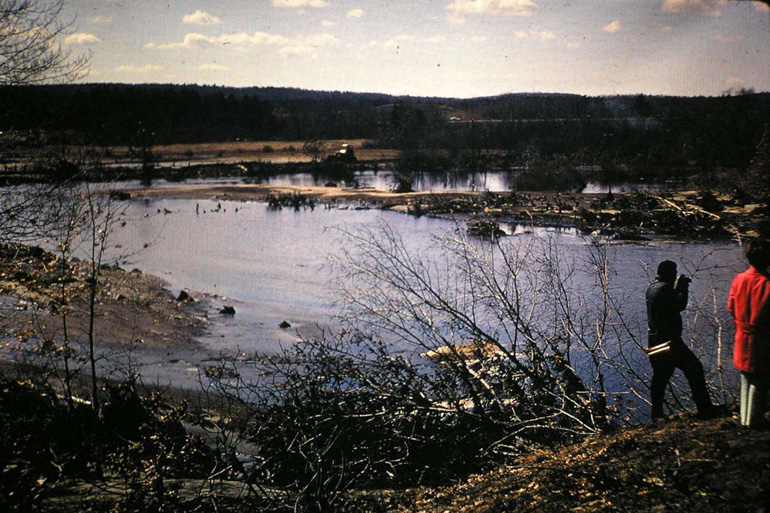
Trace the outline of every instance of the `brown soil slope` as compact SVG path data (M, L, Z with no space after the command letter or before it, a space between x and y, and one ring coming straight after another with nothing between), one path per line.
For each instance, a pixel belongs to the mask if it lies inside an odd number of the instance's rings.
M445 488L429 488L400 492L378 492L360 499L372 510L395 512L453 513L552 512L760 512L768 511L768 488L770 484L770 432L740 429L735 419L725 418L708 421L696 421L690 418L681 417L659 426L630 428L614 434L599 436L578 444L532 454L519 461ZM361 511L367 508L360 503L356 508Z

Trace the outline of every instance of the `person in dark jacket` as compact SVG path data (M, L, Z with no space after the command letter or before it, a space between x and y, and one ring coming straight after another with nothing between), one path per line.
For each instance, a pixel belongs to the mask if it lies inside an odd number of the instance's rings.
M734 364L741 373L740 418L742 426L753 428L765 427L768 422L764 419L768 390L770 386L770 276L767 271L770 264L770 247L767 241L759 239L747 243L745 247L745 255L750 265L749 269L737 275L733 280L728 301L728 308L735 321L736 332L733 358Z
M666 387L676 368L682 369L689 384L700 417L711 417L714 412L705 381L703 367L700 361L682 340L682 321L680 312L687 308L690 280L682 275L677 276L677 264L667 259L658 265L656 280L647 288L646 299L648 319L648 354L653 371L651 386L652 420L654 422L664 417L663 406Z

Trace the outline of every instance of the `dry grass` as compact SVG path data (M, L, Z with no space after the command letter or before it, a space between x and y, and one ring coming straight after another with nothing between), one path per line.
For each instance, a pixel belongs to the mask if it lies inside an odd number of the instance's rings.
M767 489L770 482L770 431L745 431L737 426L735 418L722 418L710 421L699 421L683 416L661 426L631 428L554 450L544 450L524 457L520 460L447 487L371 492L358 497L359 508L351 506L350 511L361 511L442 513L449 511L458 513L575 512L616 512L639 511L672 512L767 512Z
M244 161L260 161L273 163L310 162L312 158L301 150L305 141L240 141L234 142L158 145L152 148L155 155L163 162L179 162L192 161L196 163L228 163ZM365 149L364 145L368 143L368 139L335 139L324 141L327 154L333 154L344 144L350 145L354 150L359 161L391 160L399 156L398 150L380 149ZM106 153L113 159L119 161L128 159L129 148L125 146L115 146L107 149Z

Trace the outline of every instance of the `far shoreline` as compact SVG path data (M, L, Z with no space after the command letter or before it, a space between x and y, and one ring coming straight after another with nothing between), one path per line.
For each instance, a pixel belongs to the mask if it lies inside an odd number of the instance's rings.
M657 194L648 192L576 193L530 191L506 192L472 191L431 191L397 192L391 190L370 188L345 188L335 185L313 186L248 184L180 185L160 188L144 187L124 189L120 193L123 199L138 200L175 199L256 202L268 202L273 205L298 208L319 203L329 205L349 205L437 217L465 218L469 222L513 223L535 226L552 226L576 228L587 234L598 233L617 240L632 241L646 240L650 237L661 237L690 242L737 240L757 235L756 226L768 219L768 205L761 203L744 203L735 195L702 190L691 190Z

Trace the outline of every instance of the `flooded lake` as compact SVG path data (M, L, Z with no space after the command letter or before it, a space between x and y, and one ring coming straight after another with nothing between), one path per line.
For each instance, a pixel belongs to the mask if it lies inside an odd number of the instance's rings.
M156 379L177 383L195 381L200 363L215 360L220 351L239 352L249 357L272 353L296 341L298 334L316 336L324 328L336 329L332 275L329 259L341 252L339 226L351 230L385 222L402 237L407 250L427 260L438 256L431 244L433 237L453 234L465 228L450 221L376 210L324 209L295 211L291 209L271 210L265 203L221 201L155 200L130 203L125 216L127 223L112 235L110 258L128 270L135 268L165 278L174 294L185 289L213 294L209 313L210 325L197 350L152 354L142 372ZM608 253L615 269L610 287L631 299L627 321L641 338L645 336L644 292L658 262L669 258L679 263L679 271L694 276L690 304L709 308L712 302L719 307L719 316L726 316L726 295L733 275L744 268L739 248L733 243L694 244L655 242L609 246ZM534 239L551 240L566 260L587 260L591 241L576 231L515 226L503 226L513 236L506 239L506 244L528 244ZM221 316L217 311L226 304L236 308L235 316ZM725 351L721 361L729 366L729 351ZM288 330L278 327L284 320L292 325Z
M231 324L240 326L231 342L249 351L274 352L280 342L295 340L295 331L317 333L316 323L328 323L330 295L328 258L338 253L339 234L334 227L354 229L384 218L414 243L427 238L438 229L451 227L452 223L372 210L349 210L317 208L313 211L273 210L263 203L255 203L176 200L161 200L131 204L126 214L130 221L114 234L114 243L121 246L117 255L132 255L120 262L125 268L137 267L143 271L163 277L175 293L184 288L215 294L215 304L235 306L237 313ZM283 319L293 325L291 331L278 328Z

